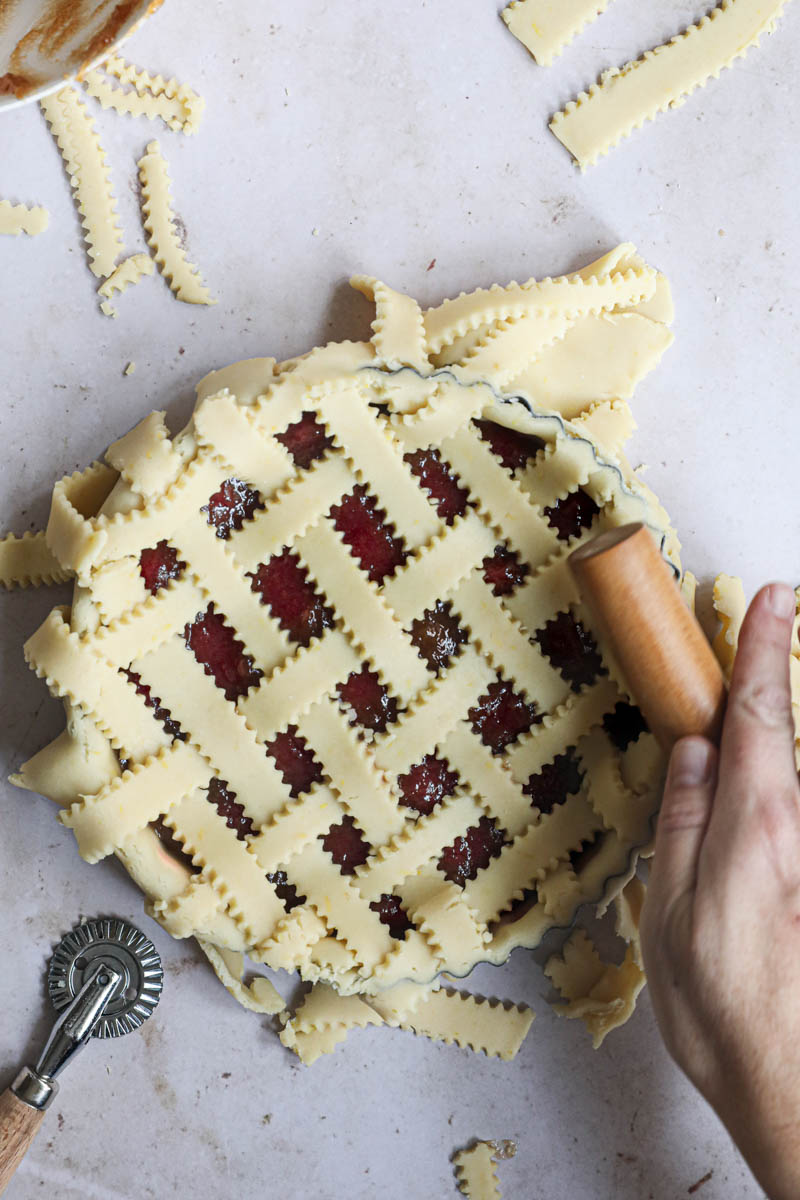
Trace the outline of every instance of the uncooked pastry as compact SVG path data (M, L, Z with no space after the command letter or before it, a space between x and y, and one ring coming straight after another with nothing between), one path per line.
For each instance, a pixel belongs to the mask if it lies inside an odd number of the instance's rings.
M548 66L583 29L606 10L611 0L513 0L501 14L509 29L526 47L539 65Z
M619 892L651 833L664 764L575 591L565 557L584 536L632 519L643 519L677 567L677 542L657 501L634 477L618 448L631 426L624 400L588 405L570 421L500 384L530 369L532 360L600 314L642 317L624 329L653 360L664 346L649 328L671 309L666 282L625 245L575 275L465 294L428 312L374 279L353 281L377 306L371 342L334 344L280 366L265 358L215 372L200 384L194 419L174 440L154 413L109 449L106 460L58 483L46 537L61 569L78 576L72 610L56 609L25 647L30 663L67 706L66 732L23 767L15 782L56 799L89 862L115 852L145 891L150 912L175 936L198 936L233 992L240 988L242 961L219 961L226 950L299 973L317 987L282 1035L307 1059L332 1048L353 1025L388 1023L509 1057L529 1027L530 1013L437 987L440 972L463 975L478 961L502 962L516 945L536 945L547 928L568 923L583 901L606 904ZM201 638L232 645L237 677L218 676ZM287 571L304 602L299 618L274 580ZM313 766L311 783L299 787L286 756ZM172 564L164 578L148 579L144 556ZM591 433L595 427L615 450L604 460ZM379 570L371 558L379 541L388 559ZM277 1002L249 991L249 1007Z
M773 30L787 0L722 0L721 4L699 22L636 61L605 72L600 81L554 116L549 127L583 169L593 164L632 132L661 112L679 107L694 92L757 45L762 35Z

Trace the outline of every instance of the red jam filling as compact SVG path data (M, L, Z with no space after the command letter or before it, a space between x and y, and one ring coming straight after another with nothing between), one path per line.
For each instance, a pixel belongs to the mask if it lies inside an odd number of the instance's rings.
M630 744L637 741L641 734L650 731L641 711L637 707L621 700L616 706L613 712L606 714L603 720L603 726L612 743L620 752L624 752Z
M243 805L236 803L236 793L229 790L226 781L213 777L209 782L207 800L215 806L219 815L225 819L227 827L235 830L238 839L244 841L248 835L252 833L252 820L245 816Z
M568 612L561 612L536 633L535 637L543 652L575 692L580 691L582 687L593 684L598 676L606 674L596 643L585 627Z
M530 571L528 564L519 563L517 554L501 544L495 548L493 555L485 558L482 563L484 580L492 588L494 596L502 596L511 595L524 580Z
M460 626L458 616L453 613L451 603L437 600L432 609L425 610L421 617L413 621L411 627L411 639L432 670L438 671L446 668L458 652L458 647L468 641L468 633Z
M388 927L390 935L394 938L400 940L404 939L406 932L414 928L402 906L400 899L392 894L383 894L378 900L370 903L370 909L377 913L381 922Z
M178 551L168 544L167 540L161 540L155 547L142 550L140 556L140 572L146 588L154 595L172 580L179 578L186 564L178 560Z
M267 746L268 752L275 762L293 797L310 791L313 785L323 779L323 770L306 741L299 733L296 726L289 725L286 731L278 734Z
M273 884L276 894L283 904L287 913L306 902L306 897L299 896L296 887L289 883L287 874L282 869L267 874L267 879Z
M149 686L141 683L141 676L125 668L120 671L135 687L136 693L143 697L145 705L153 710L154 717L163 727L166 733L173 738L185 741L187 736L181 729L180 724L171 717L170 711L162 707L159 699L151 696L151 690ZM123 770L127 768L123 764Z
M447 463L443 462L439 451L434 448L427 448L405 454L405 461L409 464L412 474L419 479L422 486L427 492L430 500L436 507L438 516L450 526L456 517L463 514L466 510L469 498L469 492L459 485Z
M490 421L477 420L473 423L477 426L481 436L488 444L492 452L501 462L503 466L513 474L516 470L523 469L545 448L546 443L538 437L521 433Z
M207 514L208 524L215 526L218 538L227 539L234 530L240 530L245 521L251 519L256 511L265 507L260 494L238 478L232 477L223 482L218 490L201 510Z
M322 837L323 846L340 868L342 874L349 875L354 873L356 867L365 863L369 855L369 846L360 830L351 816L345 816L341 824L331 826L327 834Z
M381 683L377 674L365 664L359 672L352 672L346 681L338 686L339 698L349 711L351 725L357 725L382 733L386 730L387 724L397 721L397 700L389 694L388 688Z
M494 754L500 754L522 734L528 731L532 725L541 721L543 717L537 713L536 704L525 701L523 697L514 692L512 685L499 677L497 682L490 685L488 691L468 713L474 732L479 734L485 745L489 746Z
M321 636L324 630L334 625L334 613L326 606L296 554L286 549L279 555L274 555L251 576L251 588L260 594L262 600L291 639L306 647L313 638Z
M459 886L463 886L467 880L475 878L479 870L488 866L491 860L499 855L505 843L505 837L503 831L497 828L494 820L484 816L476 826L471 827L464 835L456 838L452 845L446 848L439 859L438 867L449 881Z
M400 804L413 809L422 815L429 815L442 800L454 793L458 780L458 773L450 770L447 761L432 754L427 754L405 774L398 777L398 784L401 792Z
M298 468L307 469L316 461L322 458L333 444L333 438L328 436L324 427L318 421L313 412L304 412L299 421L289 426L283 433L277 434L276 438L290 454Z
M522 789L525 794L531 797L532 804L544 814L550 813L558 805L564 804L570 795L575 795L580 791L583 775L574 751L571 749L564 754L559 755L551 762L544 765L539 773L531 775L527 783Z
M335 527L363 570L372 582L379 583L387 576L392 574L405 560L406 555L401 541L394 537L386 520L386 515L363 485L359 485L329 511Z
M565 499L557 501L553 506L547 507L543 510L551 527L555 529L559 540L567 541L579 535L584 529L589 528L600 510L597 504L585 491L579 489L568 495Z
M209 606L204 614L198 614L194 622L185 627L184 636L187 644L208 675L212 676L229 701L236 701L261 680L262 672L255 668L253 659L244 653L244 646L235 636L234 632L214 610L213 604Z

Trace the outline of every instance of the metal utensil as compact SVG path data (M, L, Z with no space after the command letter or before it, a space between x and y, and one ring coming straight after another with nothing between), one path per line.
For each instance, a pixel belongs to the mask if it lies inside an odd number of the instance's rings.
M0 1095L0 1195L4 1191L36 1135L46 1110L58 1090L56 1078L92 1037L103 1038L121 1036L138 1028L152 1014L159 1000L164 983L160 957L152 942L142 932L123 920L106 918L84 923L66 934L55 950L48 969L48 993L59 1014L35 1068L24 1065L9 1088Z

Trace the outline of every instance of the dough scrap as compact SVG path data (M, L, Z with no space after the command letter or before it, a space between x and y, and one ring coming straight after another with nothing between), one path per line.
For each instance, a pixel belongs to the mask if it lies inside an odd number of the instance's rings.
M107 300L111 299L115 292L123 293L128 287L137 284L143 277L152 275L155 269L153 260L149 254L141 252L128 257L120 263L98 289L98 294Z
M22 203L14 205L7 200L0 200L0 235L7 235L16 236L22 233L32 236L40 235L49 227L49 214L46 208L39 206L28 206Z
M502 1200L496 1169L498 1160L514 1157L517 1151L517 1145L512 1141L500 1141L492 1140L476 1142L468 1148L456 1152L452 1157L458 1188L468 1200Z
M144 116L151 120L160 119L173 131L191 135L197 132L205 106L204 100L190 87L173 79L166 80L160 75L154 75L127 62L117 55L112 55L100 67L89 72L82 79L86 92L98 100L104 109L110 108L123 115ZM119 85L130 85L130 91Z
M201 277L198 268L188 262L180 243L171 204L170 183L167 164L157 141L151 141L138 164L143 193L142 208L145 229L159 269L178 299L187 303L206 305L215 303Z
M580 34L587 25L605 12L612 0L513 0L501 14L510 31L529 51L539 65L548 67L573 39Z
M90 269L98 278L106 278L112 274L116 260L124 245L112 189L107 159L90 115L73 87L69 86L41 100L40 105L61 153L84 228Z
M788 0L723 0L718 7L666 43L648 52L640 59L606 71L588 92L583 92L552 118L550 128L583 170L592 165L632 132L662 112L680 107L697 88L703 86L758 44L762 35L773 30Z

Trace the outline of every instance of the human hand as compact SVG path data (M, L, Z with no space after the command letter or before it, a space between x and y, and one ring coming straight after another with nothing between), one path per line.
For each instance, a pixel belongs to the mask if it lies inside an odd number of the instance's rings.
M770 585L757 594L743 622L719 753L705 738L683 738L673 750L659 822L650 885L642 919L642 946L656 1017L669 1052L720 1116L758 1179L773 1200L796 1200L800 1195L800 787L795 766L788 663L795 599L786 585Z

